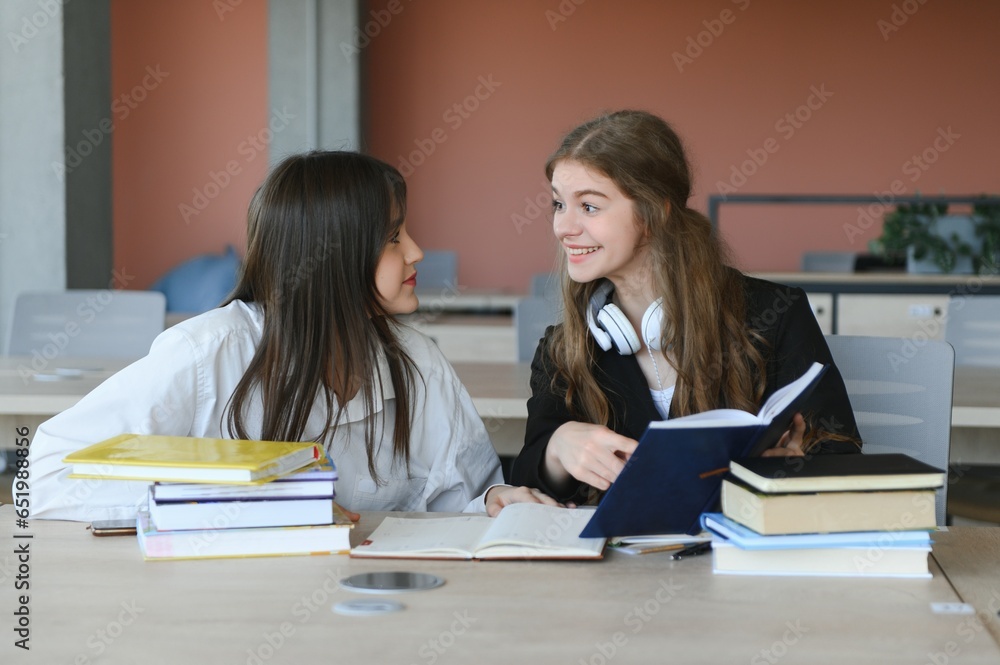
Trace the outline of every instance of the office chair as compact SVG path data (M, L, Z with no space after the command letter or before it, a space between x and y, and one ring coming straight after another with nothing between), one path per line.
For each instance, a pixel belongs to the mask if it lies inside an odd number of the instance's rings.
M417 264L417 287L422 290L435 289L449 289L454 290L458 288L457 271L457 252L450 250L424 250L424 259Z
M1000 367L1000 296L977 296L949 297L945 329L945 340L955 348L955 366Z
M46 364L56 358L69 356L137 359L147 354L154 338L165 328L165 296L157 292L94 290L72 290L55 292L23 292L17 297L6 351L7 355L39 358ZM0 473L7 469L9 456L7 451L0 449Z
M828 251L808 251L803 253L801 266L803 272L823 272L854 273L858 254L854 252Z
M529 296L547 298L554 302L558 302L561 296L560 287L560 279L558 273L546 272L548 273L537 273L532 275Z
M956 358L956 366L1000 368L1000 296L976 296L953 296L949 298L945 330L945 340L954 346ZM951 515L975 520L1000 523L1000 465L990 464L959 464L950 469L950 483L949 511Z
M559 319L559 310L548 298L540 297L519 298L514 309L514 319L516 334L517 361L521 363L528 363L532 361L539 342L548 326L556 323Z
M173 313L199 314L219 306L235 288L241 264L241 260L232 246L228 246L222 255L204 255L191 258L170 270L150 286L149 290L163 293L166 297L166 311Z
M37 354L46 360L65 356L88 357L129 358L137 359L146 355L154 338L165 329L165 296L160 292L112 290L69 290L52 292L24 292L16 300L6 355L33 357Z
M929 341L921 345L907 345L908 352L916 346L916 353L904 353L904 338L831 335L826 338L834 360L844 379L863 442L863 453L903 453L945 471L949 464L954 366L954 350L945 342ZM938 525L945 525L947 516L948 484L938 489L936 499L936 519Z

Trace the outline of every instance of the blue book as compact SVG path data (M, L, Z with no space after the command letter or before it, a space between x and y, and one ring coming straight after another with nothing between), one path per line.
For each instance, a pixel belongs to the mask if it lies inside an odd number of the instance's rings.
M730 460L759 455L778 442L827 369L826 365L814 363L800 378L776 391L757 414L731 409L721 409L650 423L624 468L602 499L593 517L581 533L581 537L614 537L674 533L696 534L700 531L700 515L715 508L718 501L722 478L729 471Z
M773 550L830 548L839 547L884 549L889 548L929 547L932 541L929 530L897 531L878 531L782 535L762 535L726 517L720 513L706 513L701 516L701 525L715 537L745 550Z

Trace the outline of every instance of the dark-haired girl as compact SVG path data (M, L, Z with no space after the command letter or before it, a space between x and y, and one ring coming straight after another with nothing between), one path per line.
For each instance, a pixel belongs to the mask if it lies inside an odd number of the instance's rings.
M248 247L241 274L232 296L220 307L169 328L156 339L147 356L114 375L70 409L40 426L30 448L32 517L79 520L132 518L145 499L147 483L70 479L62 459L67 453L121 433L321 442L338 468L337 498L348 510L486 510L494 515L505 504L517 501L555 502L539 491L501 485L500 465L484 426L455 372L431 340L396 321L395 315L413 312L418 304L414 291L422 252L406 232L406 185L397 170L376 159L352 152L317 152L289 157L273 169L248 206Z

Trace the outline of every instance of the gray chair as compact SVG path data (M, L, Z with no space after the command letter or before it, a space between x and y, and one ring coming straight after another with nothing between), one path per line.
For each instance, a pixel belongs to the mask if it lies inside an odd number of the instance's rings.
M971 366L1000 367L1000 296L973 296L953 296L949 298L945 330L945 340L955 348L955 366Z
M34 357L36 353L47 361L59 357L97 357L137 359L146 355L155 337L165 329L165 296L160 292L113 290L69 290L65 291L21 293L16 300L6 355Z
M537 297L554 298L558 299L560 295L560 278L558 273L550 272L532 274L531 281L530 296Z
M920 345L906 344L902 338L830 335L826 338L834 360L844 379L864 444L863 451L869 453L903 453L943 470L948 470L950 445L954 363L954 350L945 342L930 341ZM939 525L947 523L947 482L936 494L936 518Z
M853 252L833 251L809 251L803 253L802 262L802 272L823 272L854 273L857 260L857 253Z
M956 366L1000 367L1000 296L953 296L949 299L944 338L955 348ZM951 469L950 482L949 512L952 516L1000 524L1000 464L957 464Z
M538 343L543 336L547 326L554 324L559 320L558 310L548 298L540 297L519 298L514 309L514 320L516 332L517 361L523 363L532 362Z
M457 289L457 260L457 252L450 250L424 250L424 259L417 264L417 270L418 274L417 281L418 288L422 290L431 289Z

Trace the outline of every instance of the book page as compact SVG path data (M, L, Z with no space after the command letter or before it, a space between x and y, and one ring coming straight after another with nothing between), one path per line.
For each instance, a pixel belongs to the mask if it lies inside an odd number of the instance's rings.
M762 422L759 416L748 412L736 409L716 409L661 421L654 421L649 424L650 429L708 428L735 427L758 424Z
M476 545L494 519L483 516L469 515L456 517L422 519L386 517L365 542L352 550L352 556L397 557L418 557L471 558Z
M530 503L520 503L505 507L483 536L476 552L476 556L483 556L491 548L517 546L517 552L511 551L508 555L529 556L533 553L550 555L564 553L568 555L600 551L605 539L601 538L580 539L579 534L593 516L594 508L588 507L571 509Z
M776 390L767 400L759 412L759 416L762 422L770 422L790 404L814 379L824 369L824 365L814 362L811 367L798 379Z

